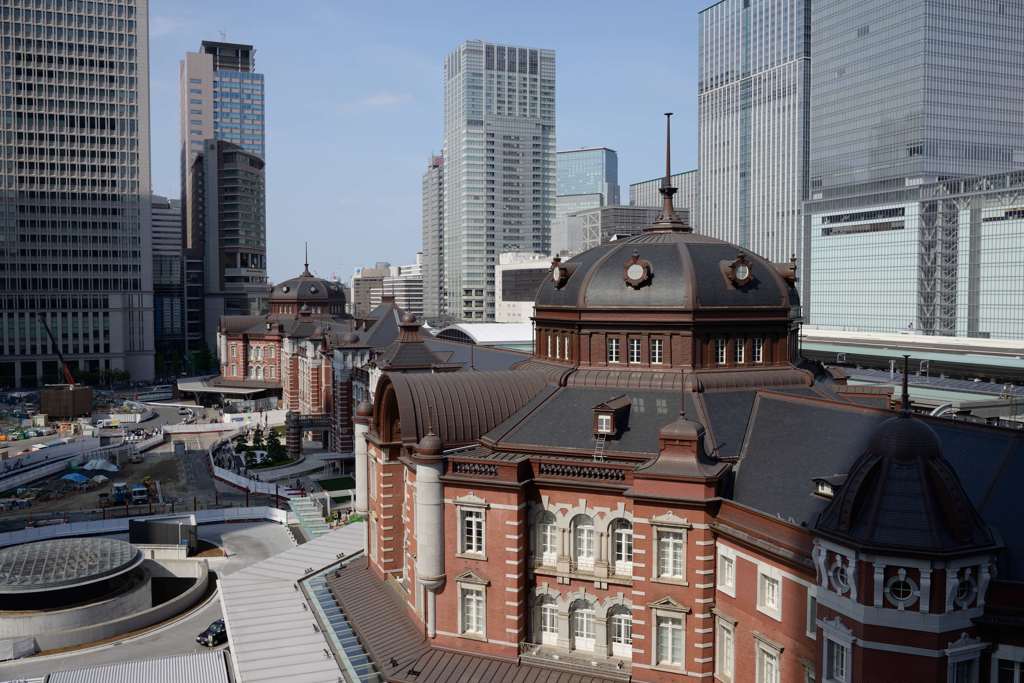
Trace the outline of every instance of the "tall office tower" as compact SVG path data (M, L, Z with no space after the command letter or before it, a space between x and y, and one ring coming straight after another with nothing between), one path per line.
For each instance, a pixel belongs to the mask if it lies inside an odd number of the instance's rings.
M444 205L444 275L447 314L466 320L494 320L495 311L495 266L498 253L518 250L545 253L550 251L550 232L555 210L555 56L553 50L514 47L475 40L465 42L445 58Z
M184 257L182 244L183 232L180 200L153 195L151 199L152 213L152 251L154 330L156 357L156 373L162 377L170 373L177 374L183 367L185 350Z
M182 200L187 256L193 281L188 289L190 317L189 326L189 346L204 341L209 345L214 340L220 315L260 314L267 298L265 215L265 190L262 179L265 150L264 76L256 72L253 45L203 41L198 52L187 52L179 67ZM244 179L239 187L218 185L217 178L230 179L228 168L234 165L261 178L258 184ZM260 195L235 195L234 191L258 189ZM230 147L213 146L212 141L228 142ZM201 169L195 165L198 157L206 155ZM194 185L198 176L204 177L205 186ZM191 299L197 296L203 301L201 314L198 302ZM216 207L223 207L224 213L216 213ZM234 205L241 200L243 211ZM217 171L222 162L228 166Z
M802 203L806 196L809 119L811 0L722 0L699 14L699 80L698 91L700 200L697 231L743 246L774 261L785 261L796 254L802 291L806 294L808 281L802 277L806 258L806 226L802 216Z
M422 262L423 284L423 315L428 320L439 318L445 314L444 287L444 192L443 155L433 155L430 160L422 181Z
M670 185L678 190L673 196L673 205L677 212L685 210L689 215L689 223L694 229L698 227L697 217L698 213L700 188L699 179L700 175L697 169L674 174L670 176ZM663 199L660 192L663 182L663 176L630 184L629 189L629 205L637 207L652 207L661 208Z
M189 297L187 307L190 335L189 348L200 348L194 344L202 340L208 349L215 348L218 325L223 315L257 315L266 309L269 292L266 282L265 172L263 158L231 142L209 139L204 142L203 152L194 158L188 175L191 188L186 238L191 280L202 283L202 297Z
M810 219L812 250L810 321L813 325L882 331L914 331L932 335L985 334L985 327L964 321L965 299L985 278L986 268L995 267L986 240L1008 224L983 218L977 229L968 229L976 220L965 215L954 221L949 208L928 208L955 178L974 177L956 193L982 192L1015 183L982 178L1024 169L1024 123L1019 110L1024 83L1024 43L1024 5L998 0L958 3L942 0L864 1L815 0L812 29L812 115L809 201L804 209ZM977 270L969 276L963 265L969 261ZM976 198L971 206L987 206Z
M570 215L580 211L619 204L618 166L617 153L609 148L590 148L558 152L556 163L557 174L555 218L551 229L551 250L555 253L573 253L569 231Z
M154 377L153 295L151 254L148 0L113 0L101 2L32 2L28 0L3 0L0 32L3 97L0 101L3 142L0 159L0 386L33 387L62 378L55 347L43 326L49 327L73 372L125 371L138 381Z

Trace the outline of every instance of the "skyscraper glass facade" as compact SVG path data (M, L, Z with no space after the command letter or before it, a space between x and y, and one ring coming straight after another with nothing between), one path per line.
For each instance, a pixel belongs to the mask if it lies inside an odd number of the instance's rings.
M597 148L557 152L557 196L600 193L604 195L605 205L619 205L619 194L617 153L613 150L605 148Z
M699 13L699 82L698 89L700 201L697 231L744 246L775 261L786 261L793 255L798 256L798 277L802 277L806 231L801 206L806 196L809 134L810 34L810 0L723 0Z
M1020 169L1024 169L1024 120L1020 115L1020 94L1024 89L1024 5L994 0L960 3L943 0L906 0L902 2L815 0L813 16L812 119L809 200L804 209L811 226L812 268L809 320L812 325L871 331L913 331L929 334L1021 338L1010 290L1021 286L1008 273L1021 246L1014 236ZM1002 186L1009 195L983 194Z
M549 252L555 205L555 62L554 51L492 44L481 41L467 41L446 57L444 65L445 95L444 184L444 271L447 314L466 320L494 320L495 266L498 254L507 251Z
M815 0L813 15L812 113L810 179L812 201L896 191L949 176L971 176L998 173L1024 167L1024 126L1020 113L1021 90L1024 85L1024 4L1002 0L951 2L947 0L903 0L895 3L882 0Z
M136 380L152 379L154 366L152 251L150 193L148 1L144 0L113 0L101 2L31 2L27 0L0 1L0 35L3 96L0 105L0 211L0 386L33 386L62 380L56 352L42 324L44 320L74 372L127 371Z
M699 172L695 169L670 176L670 184L679 191L673 195L673 205L676 210L687 210L689 215L689 224L695 228L699 227L698 218L700 193ZM659 177L631 184L629 188L629 206L644 207L662 207L662 196L660 192L663 178Z

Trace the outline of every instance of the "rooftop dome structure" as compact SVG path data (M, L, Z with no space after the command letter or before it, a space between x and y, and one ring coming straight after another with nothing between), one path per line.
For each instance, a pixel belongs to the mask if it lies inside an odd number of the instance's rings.
M310 315L322 315L339 316L344 315L346 300L342 285L340 283L315 276L309 271L308 256L302 273L298 276L278 284L272 288L270 296L270 314L289 315L297 315L305 306Z
M658 371L739 369L748 377L751 369L782 366L792 371L796 354L795 326L800 316L795 257L786 263L773 263L746 248L705 235L698 235L673 211L672 196L676 190L670 183L670 129L667 118L666 173L662 183L663 208L656 221L635 237L601 244L566 261L554 258L549 276L540 284L535 300L535 358L574 365ZM793 374L779 382L807 382Z
M864 454L854 463L841 489L820 516L816 528L821 535L847 545L877 552L937 555L963 555L997 547L995 539L968 497L953 469L943 456L940 438L931 427L910 413L906 369L904 370L903 407L900 415L888 419L877 427Z

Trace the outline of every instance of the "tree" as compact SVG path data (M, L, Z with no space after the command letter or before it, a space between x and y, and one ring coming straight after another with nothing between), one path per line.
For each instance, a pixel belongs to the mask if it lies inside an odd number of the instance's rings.
M255 450L266 450L266 445L262 428L257 425L253 433L252 441L252 445Z
M285 457L285 448L281 443L279 434L276 430L270 429L267 436L266 443L269 457L273 460L281 459Z

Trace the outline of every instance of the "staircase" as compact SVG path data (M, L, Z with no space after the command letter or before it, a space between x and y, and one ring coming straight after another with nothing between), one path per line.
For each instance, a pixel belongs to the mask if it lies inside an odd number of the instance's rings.
M298 518L302 530L311 540L327 533L331 529L324 521L320 507L307 496L288 496L288 505Z

